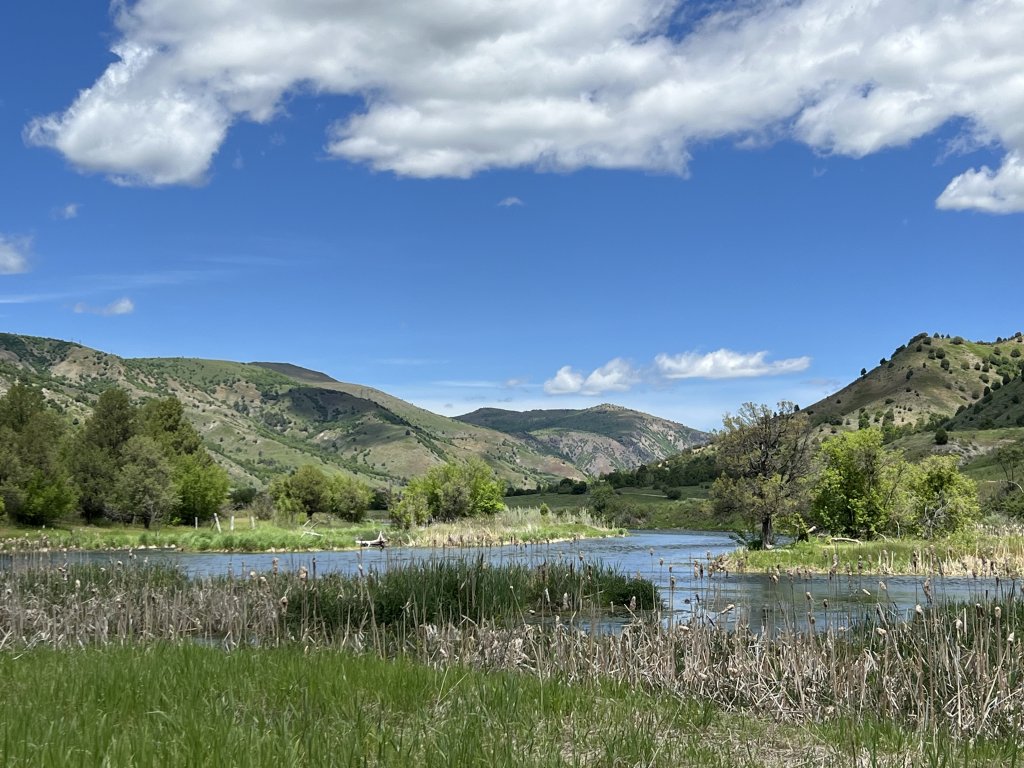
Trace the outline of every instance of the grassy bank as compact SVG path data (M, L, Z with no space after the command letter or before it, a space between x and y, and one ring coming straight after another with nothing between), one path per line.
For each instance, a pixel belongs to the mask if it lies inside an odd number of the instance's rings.
M806 728L733 714L708 703L652 695L634 687L602 681L575 684L505 672L486 673L462 667L433 668L404 659L385 662L369 656L295 648L238 650L230 653L205 647L160 645L144 648L107 648L68 652L41 649L17 655L0 654L0 673L6 684L0 707L0 762L8 766L134 766L201 765L264 766L706 766L1013 765L1017 755L1012 740L964 742L939 734L926 740L892 725L836 719Z
M710 703L656 696L633 687L605 682L570 684L504 672L486 673L465 668L436 669L404 659L387 662L371 657L294 648L224 652L210 648L162 645L148 648L106 648L64 653L41 649L18 656L0 655L6 695L0 705L4 734L0 755L7 766L140 766L191 765L275 766L358 765L419 766L805 766L1012 766L1019 763L1014 739L962 741L940 732L926 738L892 724L836 717L806 728L731 713Z
M1024 572L1024 530L1020 526L983 527L949 537L934 540L914 539L882 539L859 542L816 537L806 542L798 542L770 550L738 550L727 557L727 568L739 571L789 571L796 570L820 573L933 574L985 577L1019 578Z
M42 549L117 550L152 548L172 548L184 551L268 552L355 549L357 539L373 540L382 530L392 544L412 546L480 546L620 535L623 531L605 526L592 518L585 510L560 516L541 515L538 509L514 509L488 517L407 530L394 529L379 521L348 525L335 520L317 520L315 525L282 526L272 522L238 517L232 532L229 519L222 519L220 532L211 523L199 528L184 526L162 526L148 530L140 526L70 524L53 528L0 527L0 552L27 551Z

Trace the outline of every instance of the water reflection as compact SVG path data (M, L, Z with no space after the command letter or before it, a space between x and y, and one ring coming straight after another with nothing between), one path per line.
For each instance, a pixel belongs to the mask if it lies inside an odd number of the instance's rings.
M726 533L674 531L633 531L630 537L480 548L400 548L272 554L188 553L158 550L139 551L135 556L136 561L173 564L194 577L229 575L239 577L274 570L295 572L304 566L312 577L337 572L348 574L380 572L411 563L446 558L483 558L494 565L517 563L537 566L547 562L600 562L652 580L661 590L667 622L699 620L727 628L745 624L755 631L777 628L843 629L858 621L881 622L904 620L920 605L951 600L977 602L1015 597L1018 585L1014 580L933 576L805 575L724 572L713 567L716 559L736 548L736 542ZM75 552L66 554L56 553L4 556L0 561L5 568L17 563L105 562L128 559L127 553Z

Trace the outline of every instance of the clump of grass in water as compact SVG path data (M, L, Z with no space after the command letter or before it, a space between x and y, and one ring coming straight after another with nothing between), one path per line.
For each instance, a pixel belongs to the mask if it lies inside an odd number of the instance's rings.
M287 618L293 630L312 620L322 630L333 636L352 627L373 623L380 626L432 624L493 621L520 622L527 617L579 613L597 615L616 606L638 611L662 607L656 587L649 580L628 576L601 564L550 563L534 567L518 564L494 567L481 557L474 560L442 560L418 562L361 579L336 574L324 576L308 586L300 601L289 600Z

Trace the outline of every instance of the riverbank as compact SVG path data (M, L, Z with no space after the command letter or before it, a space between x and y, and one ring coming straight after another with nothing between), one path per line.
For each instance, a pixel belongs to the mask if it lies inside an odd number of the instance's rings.
M558 515L542 515L539 510L518 508L491 516L404 530L393 528L385 521L370 521L358 524L347 524L331 519L316 519L313 525L281 526L272 522L240 517L222 519L219 532L211 523L199 528L183 526L162 526L150 529L128 525L71 525L49 528L0 527L0 552L17 552L62 549L89 551L168 549L190 552L284 553L325 550L341 551L361 548L357 540L373 541L382 531L391 546L491 546L519 543L549 542L625 535L624 529L607 527L595 520L584 510Z
M736 550L725 558L726 570L742 572L802 572L822 574L850 574L909 575L932 574L952 576L1018 578L1024 573L1024 527L1004 525L982 527L950 537L931 540L909 538L862 541L824 537L789 544L770 550Z

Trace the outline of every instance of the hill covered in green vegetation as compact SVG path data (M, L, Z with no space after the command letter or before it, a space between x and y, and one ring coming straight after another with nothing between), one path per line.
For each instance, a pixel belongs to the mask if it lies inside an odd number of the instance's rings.
M433 414L373 388L337 381L324 374L281 363L245 363L187 358L123 358L66 341L0 333L0 385L5 389L17 380L43 388L48 398L74 419L84 420L100 392L114 385L124 388L137 400L174 395L183 403L187 416L211 452L238 484L260 485L305 463L346 472L378 487L403 483L436 465L480 456L508 483L525 486L563 477L580 478L585 474L574 465L509 435Z
M491 408L480 409L456 418L462 422L500 431L523 440L539 451L556 455L594 475L632 468L638 465L657 461L706 442L710 439L710 434L667 420L611 404L604 404L586 409L533 410L522 412Z
M871 369L864 368L858 378L841 390L806 408L805 412L821 431L832 432L872 425L905 433L946 425L947 429L974 429L990 427L1024 426L1021 373L1024 368L1024 337L1020 334L993 342L971 341L958 336L921 333L897 348L889 358L884 357Z

